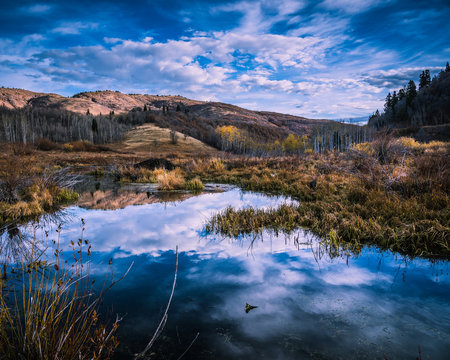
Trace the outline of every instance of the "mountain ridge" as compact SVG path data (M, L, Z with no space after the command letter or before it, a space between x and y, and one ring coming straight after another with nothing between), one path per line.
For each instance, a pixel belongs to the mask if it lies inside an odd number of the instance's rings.
M84 114L88 112L93 115L106 115L112 112L116 114L125 113L135 110L141 110L145 108L152 111L158 111L185 112L192 116L209 119L220 120L233 123L263 124L269 128L280 128L298 134L305 134L310 133L313 126L332 123L332 120L320 119L309 119L304 117L267 111L256 111L225 103L195 100L178 95L125 94L118 91L107 90L82 92L69 97L53 93L35 92L23 89L9 88L0 88L0 106L12 109L23 108L27 106L38 108L45 108L71 111L77 113Z

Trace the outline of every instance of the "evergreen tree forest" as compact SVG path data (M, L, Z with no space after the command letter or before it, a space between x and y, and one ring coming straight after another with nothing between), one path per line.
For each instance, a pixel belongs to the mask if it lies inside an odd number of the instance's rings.
M439 74L431 78L429 70L424 70L420 75L420 79L418 88L412 79L402 88L387 95L383 112L376 111L369 119L369 126L379 129L386 127L391 128L417 128L426 125L435 125L446 124L450 122L450 64L447 62L445 69L441 70Z

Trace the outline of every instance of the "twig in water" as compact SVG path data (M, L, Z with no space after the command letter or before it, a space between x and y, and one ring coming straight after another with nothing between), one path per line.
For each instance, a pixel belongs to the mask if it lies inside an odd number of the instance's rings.
M166 309L162 318L152 338L143 351L135 356L135 360L143 358L144 356L153 345L161 333L167 321L168 313L170 307L174 292L177 278L178 266L178 246L176 246L176 261L174 278L173 282L172 289Z
M200 333L197 333L195 337L188 347L180 356L177 360L180 360L189 350L192 346L199 336Z

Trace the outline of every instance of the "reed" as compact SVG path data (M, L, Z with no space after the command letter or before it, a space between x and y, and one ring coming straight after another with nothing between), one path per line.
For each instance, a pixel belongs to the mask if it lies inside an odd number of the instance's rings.
M63 252L59 245L59 237L55 243L54 251L50 256L41 245L43 240L36 240L36 232L27 251L21 251L19 261L4 266L0 282L0 351L2 359L105 359L110 358L118 344L115 334L120 321L118 317L107 326L100 321L99 307L103 294L109 287L96 294L93 288L90 272L89 258L91 247L88 241L81 236L77 243L71 242L74 262L71 266L62 257ZM57 230L59 236L61 228Z

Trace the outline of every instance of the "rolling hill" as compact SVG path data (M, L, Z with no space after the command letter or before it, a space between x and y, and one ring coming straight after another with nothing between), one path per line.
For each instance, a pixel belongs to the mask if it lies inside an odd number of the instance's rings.
M56 94L39 93L26 90L10 88L0 88L0 105L9 109L18 109L26 107L71 111L75 113L84 114L88 112L93 115L106 115L112 112L116 114L124 114L134 110L141 110L145 109L158 113L165 111L169 113L176 113L177 108L181 114L188 113L190 117L212 120L221 124L229 124L244 125L248 129L257 126L266 128L271 131L285 135L291 132L301 135L310 133L313 126L333 123L329 120L314 120L298 116L262 111L254 111L228 104L217 102L208 102L189 99L181 96L167 96L132 94L124 94L120 92L110 90L80 93L70 97L66 97Z

